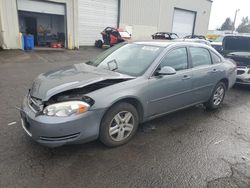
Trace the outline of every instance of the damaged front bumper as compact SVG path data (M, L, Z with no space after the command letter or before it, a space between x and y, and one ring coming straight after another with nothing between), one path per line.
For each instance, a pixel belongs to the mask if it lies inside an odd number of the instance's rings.
M20 110L22 126L25 131L32 139L41 144L48 147L56 147L61 146L67 144L78 144L87 142L92 141L98 138L99 134L99 130L101 119L105 111L105 109L96 110L92 111L87 111L86 113L79 115L67 117L51 117L43 115L38 115L33 111L28 102L28 97L25 97L23 101L22 106Z

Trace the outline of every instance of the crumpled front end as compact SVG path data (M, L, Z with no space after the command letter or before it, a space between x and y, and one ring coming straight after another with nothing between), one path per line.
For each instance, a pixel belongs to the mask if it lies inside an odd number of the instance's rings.
M92 72L84 73L81 69L77 71L75 69L76 67L80 68L84 67L86 69L85 65L79 65L72 68L66 68L61 70L43 74L38 77L34 82L31 89L28 94L24 99L21 110L20 109L22 126L26 133L34 140L41 144L51 147L61 146L61 145L77 143L82 143L98 139L101 120L106 109L104 107L100 109L92 108L95 104L95 100L88 96L91 93L122 82L132 79L131 77L111 72L108 76L107 72L99 73Z
M28 96L24 98L20 112L21 116L21 120L22 126L25 131L32 139L41 144L48 147L56 147L61 146L67 144L75 144L88 142L97 139L99 134L99 127L101 119L106 109L103 109L92 111L91 110L79 115L67 117L53 117L42 115L40 111L37 111L40 107L33 103L32 97Z

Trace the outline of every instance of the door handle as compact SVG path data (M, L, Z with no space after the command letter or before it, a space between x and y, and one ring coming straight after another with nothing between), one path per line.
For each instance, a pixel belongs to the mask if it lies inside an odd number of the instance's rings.
M218 72L217 69L213 69L213 70L208 73L214 73Z
M187 75L184 75L182 79L182 80L186 80L191 79L191 76Z

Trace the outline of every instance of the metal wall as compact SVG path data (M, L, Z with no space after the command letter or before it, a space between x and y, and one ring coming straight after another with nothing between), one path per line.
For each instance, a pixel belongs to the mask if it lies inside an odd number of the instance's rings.
M4 49L15 49L20 47L20 42L19 38L20 38L19 34L18 23L17 8L16 4L16 0L0 0L0 47Z
M104 0L106 1L100 0L80 0L78 4L78 16L79 24L78 22L79 30L79 44L82 46L92 46L95 42L95 40L97 40L101 38L101 31L108 26L113 27L117 27L118 11L118 0Z
M194 34L206 35L207 33L212 2L209 0L121 0L121 10L120 23L121 27L131 26L133 33L133 39L146 39L150 38L152 33L159 31L167 31L171 32L173 23L174 8L184 9L197 12Z

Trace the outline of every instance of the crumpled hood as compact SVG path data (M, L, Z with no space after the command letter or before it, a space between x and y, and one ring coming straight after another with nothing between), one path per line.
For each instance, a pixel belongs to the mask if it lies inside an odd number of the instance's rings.
M79 88L108 79L112 79L133 78L133 77L103 69L87 65L84 63L80 64L76 64L71 66L63 67L59 69L44 73L38 76L34 81L31 88L30 93L31 96L42 100L43 101L47 101L51 97L61 92L73 89Z

